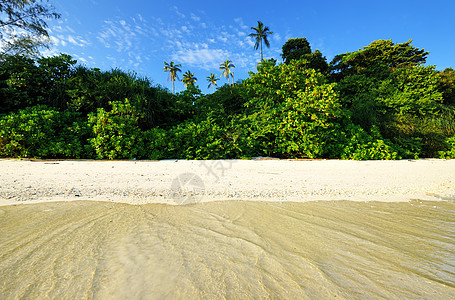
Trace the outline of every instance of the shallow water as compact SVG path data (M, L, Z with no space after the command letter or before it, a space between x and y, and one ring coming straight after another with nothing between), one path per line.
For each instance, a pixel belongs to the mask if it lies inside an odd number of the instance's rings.
M413 201L409 203L397 203L332 201L297 203L272 203L235 201L204 203L182 206L152 204L137 206L116 203L77 201L0 207L0 298L115 299L188 299L197 298L220 299L278 298L282 299L375 298L410 298L455 299L455 203Z

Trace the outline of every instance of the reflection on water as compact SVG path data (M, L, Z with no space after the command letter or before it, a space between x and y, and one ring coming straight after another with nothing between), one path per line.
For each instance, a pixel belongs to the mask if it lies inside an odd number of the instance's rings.
M455 297L455 202L366 203L339 201L295 203L269 203L236 201L205 203L182 206L170 206L158 204L135 206L102 202L77 201L0 207L0 298L96 298L100 299L185 298L285 298L317 299L338 298L416 298L449 299Z

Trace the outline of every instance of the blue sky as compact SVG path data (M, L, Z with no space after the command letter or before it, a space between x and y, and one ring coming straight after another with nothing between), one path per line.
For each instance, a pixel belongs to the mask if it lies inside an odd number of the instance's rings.
M353 1L289 1L285 0L277 1L218 1L108 0L50 0L62 18L48 23L53 46L46 54L68 53L82 64L107 70L114 68L135 72L141 76L146 76L154 82L172 90L172 84L167 81L167 74L163 71L164 61L182 64L182 74L190 69L198 79L198 84L204 93L210 93L206 77L213 73L220 76L219 64L229 58L235 65L235 80L248 77L248 71L254 71L261 54L253 48L254 42L248 35L259 19L274 33L270 38L271 47L264 50L264 57L280 60L281 47L289 38L306 37L314 50L319 49L329 61L337 54L355 51L378 39L391 39L398 44L413 39L413 46L431 51L426 64L433 65L439 70L449 67L455 68L455 23L453 19L455 4L453 0L415 1ZM176 82L176 91L183 90L183 83ZM224 84L227 79L221 78L218 85Z

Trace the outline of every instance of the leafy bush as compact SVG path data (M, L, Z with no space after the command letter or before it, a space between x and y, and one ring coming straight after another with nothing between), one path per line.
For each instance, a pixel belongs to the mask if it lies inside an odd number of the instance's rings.
M0 120L0 156L15 157L64 158L88 158L92 156L91 148L86 141L90 133L90 129L78 113L70 112L60 112L43 105L31 107L3 116Z
M439 151L439 158L450 159L455 159L455 135L446 139L446 143L448 150L444 151Z
M394 149L393 145L390 141L383 139L377 127L373 127L369 133L359 126L353 125L348 128L347 137L347 141L343 144L344 148L341 154L341 159L368 160L388 160L399 159L401 158Z
M116 101L110 102L111 110L107 111L103 108L99 108L96 113L89 114L89 123L93 130L94 137L89 140L95 151L97 159L125 159L142 158L146 157L146 151L144 141L144 136L143 132L139 127L139 119L143 116L132 106L126 98L124 102Z
M425 67L417 66L417 67L397 69L392 72L392 78L385 83L384 90L388 90L387 94L377 99L390 108L401 114L409 113L421 115L432 113L437 109L439 104L444 100L441 92L439 92L439 74L435 72L433 66Z
M218 120L227 119L231 116L237 114L242 114L246 100L244 84L240 83L233 86L226 84L217 89L217 91L211 94L206 95L200 98L196 103L198 110L198 118L206 119L209 115L218 119Z
M227 127L217 124L214 119L210 118L199 122L190 121L180 124L174 128L167 131L164 145L161 143L165 148L165 156L171 158L198 159L211 159L236 158L241 157L243 152L240 135L239 128L235 128L234 121Z
M338 96L334 90L334 84L327 83L325 76L313 69L305 67L305 62L293 60L288 64L282 64L276 66L270 61L261 63L256 74L251 73L250 78L244 81L248 99L245 105L247 107L245 120L250 128L250 134L258 143L264 154L272 156L300 158L305 157L313 158L318 157L323 157L327 155L326 144L331 137L332 131L345 117L342 111Z
M384 136L393 140L395 144L399 145L406 152L415 154L409 155L399 154L406 158L423 157L433 157L437 156L439 151L446 148L446 138L455 134L455 118L454 120L455 111L447 108L441 110L436 114L429 114L422 116L411 114L400 115L400 114L391 115L387 123L384 132Z

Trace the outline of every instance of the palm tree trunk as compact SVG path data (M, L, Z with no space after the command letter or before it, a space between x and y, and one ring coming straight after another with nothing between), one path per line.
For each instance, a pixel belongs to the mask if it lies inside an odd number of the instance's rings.
M262 38L261 40L261 63L263 60L263 51L262 42Z

